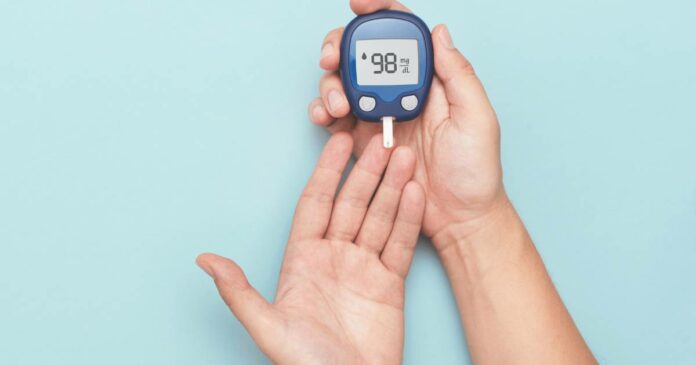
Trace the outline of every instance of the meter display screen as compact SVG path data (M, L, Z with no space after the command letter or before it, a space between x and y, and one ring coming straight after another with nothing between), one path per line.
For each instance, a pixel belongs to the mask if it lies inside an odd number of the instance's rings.
M418 50L418 41L414 39L374 39L372 40L357 40L355 49L357 84L363 86L413 85L418 84L419 63Z

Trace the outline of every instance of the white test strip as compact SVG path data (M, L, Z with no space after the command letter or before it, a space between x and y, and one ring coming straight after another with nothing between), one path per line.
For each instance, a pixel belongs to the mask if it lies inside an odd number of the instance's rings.
M383 146L386 148L391 148L394 146L393 127L394 117L382 117L383 131Z

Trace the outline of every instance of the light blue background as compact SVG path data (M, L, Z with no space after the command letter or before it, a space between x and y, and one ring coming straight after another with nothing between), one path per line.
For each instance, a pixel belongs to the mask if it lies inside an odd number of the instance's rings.
M267 362L217 296L211 282L192 262L199 251L214 251L237 260L264 295L272 297L295 201L327 136L307 121L306 105L317 93L319 48L325 32L352 19L347 1L192 1L0 0L0 364L254 364ZM506 187L531 232L570 311L600 361L613 364L687 364L696 362L696 288L696 85L696 3L690 0L644 1L615 0L511 1L413 0L409 4L430 25L448 23L456 43L474 63L501 118ZM452 295L435 253L425 240L420 244L407 287L406 364L460 364L469 362Z

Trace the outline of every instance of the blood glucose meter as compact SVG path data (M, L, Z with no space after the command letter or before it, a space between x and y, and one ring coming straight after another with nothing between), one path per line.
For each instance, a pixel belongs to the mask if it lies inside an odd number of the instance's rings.
M341 42L340 72L343 85L353 113L358 118L365 121L383 123L384 146L390 149L393 145L393 121L402 122L414 119L419 115L425 104L432 81L433 73L433 50L430 32L426 24L415 15L401 11L383 10L371 14L359 16L350 22L345 29Z

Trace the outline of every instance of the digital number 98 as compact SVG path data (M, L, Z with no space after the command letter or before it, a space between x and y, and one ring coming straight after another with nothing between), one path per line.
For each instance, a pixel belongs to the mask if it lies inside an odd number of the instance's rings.
M397 57L395 53L388 53L384 54L378 53L374 53L371 57L372 64L379 66L379 69L374 71L373 70L374 74L380 74L384 72L390 73L394 73L397 71L397 67L396 60L397 62Z

